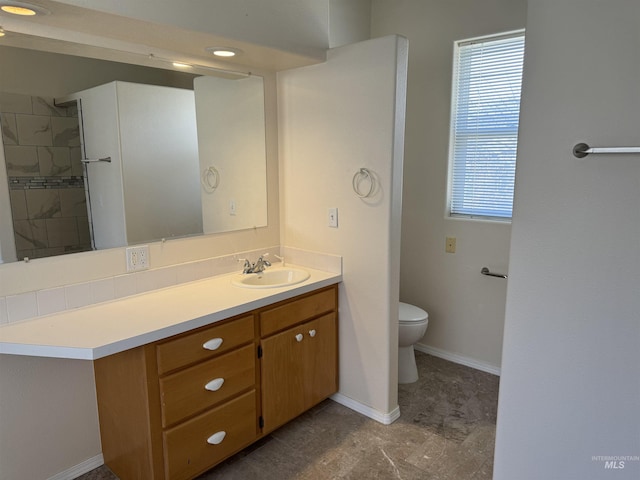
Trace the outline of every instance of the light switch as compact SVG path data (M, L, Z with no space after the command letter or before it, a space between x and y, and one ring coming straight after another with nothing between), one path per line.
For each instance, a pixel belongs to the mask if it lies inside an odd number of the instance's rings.
M338 209L334 207L335 208L329 208L328 211L328 226L333 228L337 228L338 226Z

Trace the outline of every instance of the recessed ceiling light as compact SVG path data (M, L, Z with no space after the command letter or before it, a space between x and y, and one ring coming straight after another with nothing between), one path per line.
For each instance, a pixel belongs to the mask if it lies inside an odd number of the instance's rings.
M5 13L13 15L25 16L46 15L50 14L50 11L40 6L24 2L14 1L0 1L0 10Z
M5 32L1 26L0 28L0 37L1 37L5 36Z
M216 56L229 58L243 53L242 50L232 47L208 47L204 49L210 53Z

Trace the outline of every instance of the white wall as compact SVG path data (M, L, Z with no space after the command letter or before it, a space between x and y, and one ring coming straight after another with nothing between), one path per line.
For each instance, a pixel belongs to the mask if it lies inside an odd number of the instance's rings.
M391 36L329 50L327 63L278 73L281 184L282 242L285 246L343 255L343 282L340 288L340 394L373 409L383 417L392 414L397 407L397 326L399 255L399 216L401 205L402 148L404 120L404 77L406 65L406 38ZM359 199L352 189L352 177L363 166L377 173L380 188L376 195L366 200ZM327 210L331 207L338 207L338 228L329 228Z
M640 4L635 0L529 0L521 125L504 344L504 354L499 402L494 479L505 480L640 478L640 383L637 369L640 364L640 246L640 157L636 155L593 155L579 161L571 155L573 145L583 141L595 146L639 145L640 99L637 88L640 77L640 38L639 34ZM630 456L637 457L614 470L593 456Z
M370 38L371 0L329 0L329 49L348 44L366 40Z
M198 146L194 92L189 90L124 82L116 82L118 105L118 120L122 160L127 238L127 243L140 243L162 238L170 238L202 233L202 219L200 194Z
M526 0L461 0L454 2L438 2L418 0L387 1L372 0L372 37L394 33L406 36L409 41L409 65L402 225L401 300L423 307L429 314L429 326L422 343L439 354L491 371L496 371L500 368L506 287L506 281L480 276L482 265L497 271L508 271L510 225L506 224L445 219L453 44L456 40L524 28L526 16ZM446 236L457 237L457 252L453 254L444 253Z
M233 80L202 76L194 80L198 137L199 171L204 172L213 167L217 173L217 186L214 190L202 187L200 192L204 233L211 233L265 226L267 222L265 175L266 171L264 123L264 93L263 78L255 76ZM213 176L204 182L216 182ZM236 209L231 213L231 201Z
M71 468L100 454L101 450L92 362L0 355L0 480L19 480L46 479L57 473Z

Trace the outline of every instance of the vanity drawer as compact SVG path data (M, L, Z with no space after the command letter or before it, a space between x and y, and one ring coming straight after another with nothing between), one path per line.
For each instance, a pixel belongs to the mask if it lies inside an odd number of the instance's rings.
M207 408L223 401L255 385L255 369L256 355L254 343L236 350L203 362L191 367L160 379L160 391L162 402L162 417L163 427L166 427Z
M291 326L322 314L335 310L337 301L337 293L335 287L304 297L297 300L291 301L280 306L261 312L260 316L261 336L264 337L285 329Z
M163 437L165 452L165 478L173 480L189 479L243 448L255 440L257 436L256 419L256 395L254 390L225 404L164 432Z
M222 353L254 339L254 321L253 314L230 321L226 321L222 324L212 326L178 338L157 345L158 372L163 374Z

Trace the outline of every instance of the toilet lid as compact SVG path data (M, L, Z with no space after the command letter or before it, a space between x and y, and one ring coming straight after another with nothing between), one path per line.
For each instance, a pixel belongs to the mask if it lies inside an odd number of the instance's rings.
M416 306L401 302L399 304L399 322L416 322L423 321L428 319L428 313L420 308Z

